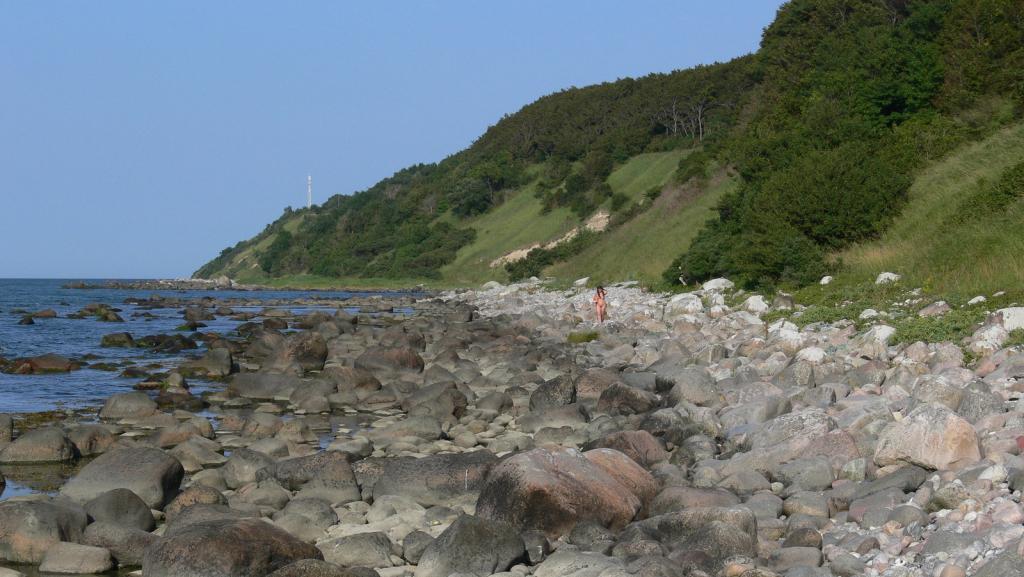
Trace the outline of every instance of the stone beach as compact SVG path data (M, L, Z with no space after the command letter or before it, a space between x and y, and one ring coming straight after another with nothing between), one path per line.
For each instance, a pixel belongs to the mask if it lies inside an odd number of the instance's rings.
M1024 576L1024 403L1024 352L1001 344L1022 317L1015 309L995 311L964 347L979 357L968 365L959 343L890 344L893 331L882 319L859 331L849 321L798 326L771 313L794 306L787 299L740 293L725 279L716 279L687 294L648 293L628 283L607 287L611 321L597 325L585 287L554 291L536 280L411 298L385 295L299 315L275 307L246 315L235 332L203 333L202 321L238 314L218 299L173 303L196 332L155 339L109 330L108 346L188 346L182 339L206 344L173 371L143 375L137 390L108 398L94 420L79 414L29 427L0 414L0 464L32 467L75 466L75 471L54 495L31 494L0 502L0 577L38 570L50 574L141 574L147 577L310 576L390 577L555 576L888 577ZM74 370L51 358L8 362L23 371ZM220 383L200 395L189 389L190 378ZM929 304L922 316L949 310Z

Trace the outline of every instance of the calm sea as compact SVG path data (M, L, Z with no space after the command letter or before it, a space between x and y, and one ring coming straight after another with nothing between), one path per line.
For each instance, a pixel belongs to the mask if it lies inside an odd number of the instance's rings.
M254 301L303 298L340 299L369 294L338 291L160 291L105 289L66 289L61 286L70 281L54 279L0 279L0 356L8 359L54 353L70 357L92 354L98 356L92 363L129 361L170 365L180 361L180 355L156 354L144 349L102 348L99 344L104 333L128 332L137 337L161 333L170 335L183 321L179 307L162 309L142 309L124 302L129 298L145 298L155 295L185 299L212 297L220 299L239 298ZM112 393L127 391L141 379L120 377L119 373L86 368L66 374L29 375L0 374L0 413L45 411L57 408L72 408L99 404ZM122 323L100 322L90 317L82 320L70 319L66 316L96 301L121 309ZM19 310L34 312L45 309L54 309L59 318L36 320L34 325L22 326L17 324L23 315ZM225 333L234 329L240 322L218 317L201 330ZM232 306L235 311L259 311L263 306ZM290 307L292 311L301 312L322 307ZM191 355L202 354L201 350L185 352ZM150 313L151 317L136 315L143 312ZM204 385L197 382L199 391Z

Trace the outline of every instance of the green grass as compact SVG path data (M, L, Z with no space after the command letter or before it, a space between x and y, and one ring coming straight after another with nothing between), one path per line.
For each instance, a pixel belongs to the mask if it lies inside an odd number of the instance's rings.
M705 222L713 216L714 208L721 197L737 186L737 180L720 176L711 182L708 189L695 199L688 199L682 190L666 192L649 209L604 235L597 242L566 262L559 263L547 269L547 273L559 278L575 279L589 276L594 283L608 283L626 280L637 280L647 284L660 284L662 273L680 253L686 249ZM667 171L666 180L675 169L675 164L661 166Z
M968 197L985 182L994 182L1007 169L1024 159L1024 124L1018 124L1002 130L983 140L961 148L923 171L916 179L910 190L908 204L886 233L879 240L853 247L840 255L846 271L844 275L866 282L885 269L903 274L907 281L935 292L957 295L988 294L1021 286L1024 280L1024 201L1018 201L996 214L980 215L952 225Z
M277 278L259 277L252 277L244 283L282 289L311 290L344 290L348 289L363 290L399 290L411 288L420 285L429 289L441 289L452 288L456 286L443 280L410 278L404 279L345 277L340 278L311 275L291 275Z
M464 286L478 285L489 280L506 281L507 275L503 267L491 268L490 263L511 251L528 247L536 243L545 243L560 237L580 223L568 208L556 209L541 215L542 204L534 195L534 188L532 184L512 193L502 204L491 211L464 222L477 231L477 236L474 242L460 249L454 261L441 269L442 277L450 284Z
M640 200L646 192L652 188L664 186L675 172L681 159L692 151L690 150L674 150L670 151L640 154L632 158L610 175L607 180L614 193L622 193L634 201Z
M599 339L599 333L595 331L587 331L583 332L571 332L567 337L567 342L571 344L581 344L591 342Z

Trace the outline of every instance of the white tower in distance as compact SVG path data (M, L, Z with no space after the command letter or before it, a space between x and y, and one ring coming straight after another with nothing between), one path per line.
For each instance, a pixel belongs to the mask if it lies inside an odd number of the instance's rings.
M307 175L307 209L311 208L312 202L312 179L311 175Z

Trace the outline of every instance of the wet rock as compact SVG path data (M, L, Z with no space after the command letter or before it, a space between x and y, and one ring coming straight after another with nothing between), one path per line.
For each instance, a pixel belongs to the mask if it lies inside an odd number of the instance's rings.
M296 367L299 373L307 371L318 371L323 369L327 356L327 344L323 337L317 332L305 331L289 335L283 344L272 353L266 364L266 369L277 372L288 372L292 367Z
M194 523L177 529L145 550L142 567L146 577L232 577L240 575L266 575L301 559L323 559L323 555L317 548L298 539L269 523L256 519L224 519Z
M79 455L85 457L101 454L111 448L117 442L118 438L111 430L102 425L96 425L87 424L74 427L68 431L68 438L74 445L78 451Z
M81 368L81 364L59 355L53 354L46 354L26 359L18 359L12 362L11 365L4 371L19 374L33 374L64 373L73 371Z
M153 448L125 448L107 452L86 465L60 489L60 493L78 502L87 502L108 491L119 488L129 489L138 496L152 509L160 509L178 493L185 470L178 460L163 451Z
M69 504L52 501L8 501L0 502L0 558L13 563L39 564L48 550L61 541L80 541L87 524L87 515L82 509Z
M55 462L67 462L73 460L78 456L74 446L62 430L56 427L45 427L38 429L32 430L19 437L12 443L0 451L0 463L9 464Z
M209 377L219 378L229 376L234 370L234 361L230 350L226 348L212 348L205 353L202 358L185 364L184 368L192 372L204 374Z
M525 551L524 543L516 531L510 526L500 522L468 515L462 515L435 540L424 551L416 569L415 577L447 577L454 573L466 573L482 575L488 575L508 569Z
M134 339L130 333L124 332L103 335L101 339L101 347L134 348L136 345Z

